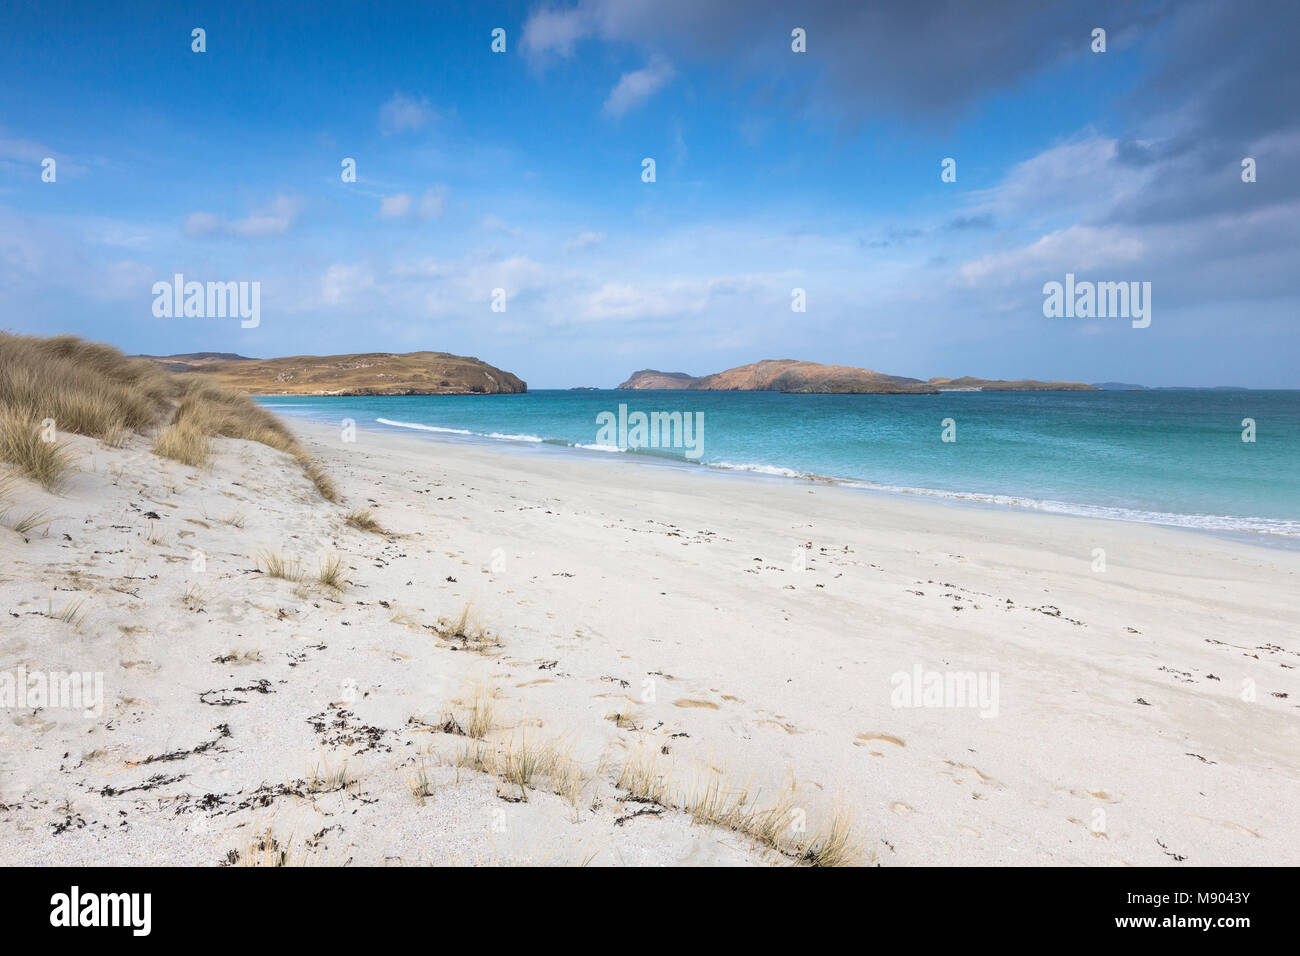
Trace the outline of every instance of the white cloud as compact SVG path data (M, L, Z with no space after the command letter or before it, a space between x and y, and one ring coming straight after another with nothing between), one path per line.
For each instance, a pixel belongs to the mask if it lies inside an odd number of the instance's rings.
M211 236L237 236L247 238L263 238L287 233L297 220L303 208L303 202L295 197L279 194L267 206L253 210L249 216L239 220L227 221L214 214L198 211L187 216L184 226L185 234L193 239Z
M379 214L381 218L403 218L410 213L413 201L411 195L402 193L381 198Z
M576 42L592 32L594 25L588 13L579 7L570 10L540 9L533 12L524 25L520 46L524 53L535 59L552 53L566 58L572 56Z
M1142 259L1147 250L1140 238L1121 228L1099 228L1077 225L1046 234L1025 247L1005 252L994 253L962 264L958 270L959 277L968 283L979 284L1015 281L1032 281L1047 275L1129 265Z
M302 209L302 202L293 197L278 194L269 206L253 211L247 218L230 223L230 229L233 233L247 237L256 237L285 234L296 221Z
M361 294L374 288L375 282L373 273L365 265L331 264L322 278L321 289L322 304L334 306L349 304Z
M501 231L515 237L522 235L523 230L509 225L494 214L489 214L483 218L480 224L481 228L491 231Z
M623 74L605 101L604 110L608 115L619 117L642 104L671 81L675 72L671 64L665 61L657 60L639 70Z
M568 251L576 251L592 247L601 243L607 238L605 232L584 231L579 233L577 237L565 243L564 248Z
M428 188L417 202L411 194L402 193L381 197L379 216L384 219L404 219L416 213L420 219L428 220L440 218L445 212L447 190L445 186L440 185Z
M381 131L384 135L391 135L405 131L419 129L436 116L425 98L416 99L395 91L392 98L381 107L379 115L379 123Z
M185 219L184 230L186 235L192 238L198 238L219 233L223 230L224 224L220 218L213 214L202 212L193 212Z

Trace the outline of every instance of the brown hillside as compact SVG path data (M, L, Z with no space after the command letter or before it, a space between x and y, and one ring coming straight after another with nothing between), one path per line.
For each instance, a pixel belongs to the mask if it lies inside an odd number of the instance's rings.
M300 395L389 395L525 393L527 384L514 375L473 358L425 351L408 353L364 353L328 356L298 356L268 359L212 359L210 355L154 357L171 370L182 366L223 386L254 394Z

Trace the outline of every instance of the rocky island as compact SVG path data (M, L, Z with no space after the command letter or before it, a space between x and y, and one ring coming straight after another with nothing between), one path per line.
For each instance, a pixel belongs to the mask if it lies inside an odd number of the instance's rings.
M781 360L766 360L699 377L680 372L664 372L648 369L635 372L617 388L633 390L655 390L676 389L687 390L776 391L795 393L867 393L934 394L946 391L1094 391L1095 387L1084 383L1028 380L992 380L969 377L920 379L890 375L867 369L785 359Z
M228 353L199 353L165 356L148 356L169 370L202 375L223 386L253 394L276 395L319 395L350 396L369 395L510 394L527 392L526 383L518 377L474 358L429 351L405 353L363 353L327 356L299 356L265 359L250 358Z

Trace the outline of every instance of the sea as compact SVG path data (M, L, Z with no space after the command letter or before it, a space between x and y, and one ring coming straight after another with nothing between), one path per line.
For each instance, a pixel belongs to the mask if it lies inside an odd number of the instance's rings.
M1183 389L1171 390L1067 392L950 391L934 395L832 395L762 392L539 390L513 395L348 397L263 397L258 400L279 414L339 425L351 419L362 441L367 430L398 432L444 443L489 445L522 452L579 456L621 455L658 466L746 472L784 480L827 481L866 491L949 499L1003 507L1150 523L1252 536L1289 545L1300 543L1300 391ZM654 420L656 427L639 429L637 413ZM689 444L678 422L692 425Z

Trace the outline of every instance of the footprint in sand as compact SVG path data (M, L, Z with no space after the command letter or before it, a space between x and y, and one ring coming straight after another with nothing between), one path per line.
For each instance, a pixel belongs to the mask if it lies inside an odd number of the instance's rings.
M713 702L701 700L683 698L674 701L674 706L685 708L698 708L714 710L718 710L719 706Z
M974 773L979 779L984 784L998 790L1006 790L1005 786L996 780L986 775L972 765L957 762L945 759L944 763L953 768L954 772L944 771L939 772L952 776L957 784L965 784L959 771L969 771ZM976 799L982 799L982 796L975 796Z
M1221 827L1242 835L1247 835L1256 838L1260 838L1258 833L1244 826L1228 821L1202 817L1194 814L1189 815L1191 819Z
M893 812L903 814L909 814L914 812L914 809L902 801L896 801L890 804L890 808Z
M854 743L855 746L863 746L872 741L882 741L900 747L906 747L904 740L896 736L878 733L864 733L856 736Z

